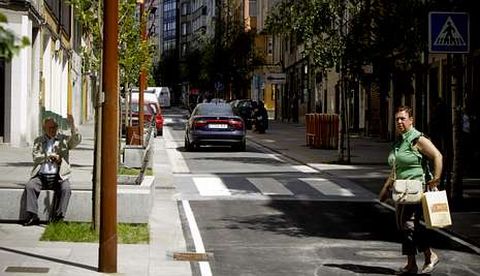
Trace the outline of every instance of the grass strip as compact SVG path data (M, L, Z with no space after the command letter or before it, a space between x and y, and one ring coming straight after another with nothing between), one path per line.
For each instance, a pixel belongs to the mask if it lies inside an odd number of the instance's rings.
M45 241L79 242L98 242L99 236L97 232L93 228L91 223L75 222L61 222L57 223L52 223L48 224L40 240ZM119 223L117 226L118 243L123 244L149 244L149 233L148 224L135 224Z
M140 174L140 170L139 168L135 168L119 167L118 169L118 173L116 174L123 175L129 175L136 176ZM153 171L152 168L147 168L144 175L151 176L153 175Z

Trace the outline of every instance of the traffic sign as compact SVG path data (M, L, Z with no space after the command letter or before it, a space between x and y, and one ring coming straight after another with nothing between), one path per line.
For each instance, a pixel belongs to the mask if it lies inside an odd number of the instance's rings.
M469 18L468 13L462 12L429 12L429 49L431 53L468 53L469 51L470 38L469 27Z

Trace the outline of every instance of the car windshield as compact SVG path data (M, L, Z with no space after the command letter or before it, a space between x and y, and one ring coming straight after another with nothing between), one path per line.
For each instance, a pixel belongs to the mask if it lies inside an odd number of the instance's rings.
M194 113L194 115L233 115L232 107L228 104L213 104L207 103L205 104L199 104L196 109Z

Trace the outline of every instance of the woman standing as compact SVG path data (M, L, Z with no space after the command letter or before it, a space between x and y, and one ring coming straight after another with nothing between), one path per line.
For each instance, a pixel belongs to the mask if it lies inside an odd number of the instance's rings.
M410 179L419 180L424 183L424 190L436 188L440 182L442 170L442 155L429 139L425 137L417 130L413 126L413 120L411 107L406 106L401 106L397 108L395 115L396 129L398 136L388 157L388 161L393 170L386 181L380 195L380 200L385 200L390 189L392 188L394 176L398 179ZM407 264L398 271L402 274L418 273L418 267L416 261L416 256L417 252L423 252L425 257L425 261L420 273L431 273L435 268L439 261L438 257L432 250L430 246L428 233L425 229L420 227L419 221L423 213L421 203L416 204L396 204L396 217L397 225L402 234L402 254L407 256ZM422 159L426 157L433 162L434 171L433 178L425 184L425 173L422 163Z

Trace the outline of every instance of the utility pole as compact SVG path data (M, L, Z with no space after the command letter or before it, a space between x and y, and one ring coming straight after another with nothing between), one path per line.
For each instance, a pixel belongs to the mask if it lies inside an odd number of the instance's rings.
M104 96L102 123L101 173L101 197L99 257L99 271L109 273L117 273L117 165L118 138L117 140L118 126L118 17L118 0L104 0L104 10L103 15L104 19L103 32L104 37L103 42L102 77L103 79L102 84Z
M138 124L139 138L141 145L143 145L144 115L144 93L146 86L146 77L145 66L142 62L140 75L139 80L139 101L138 99L139 117ZM144 16L145 11L145 7L144 0L136 0L140 5L140 26L141 40L142 46L146 41L146 24Z

